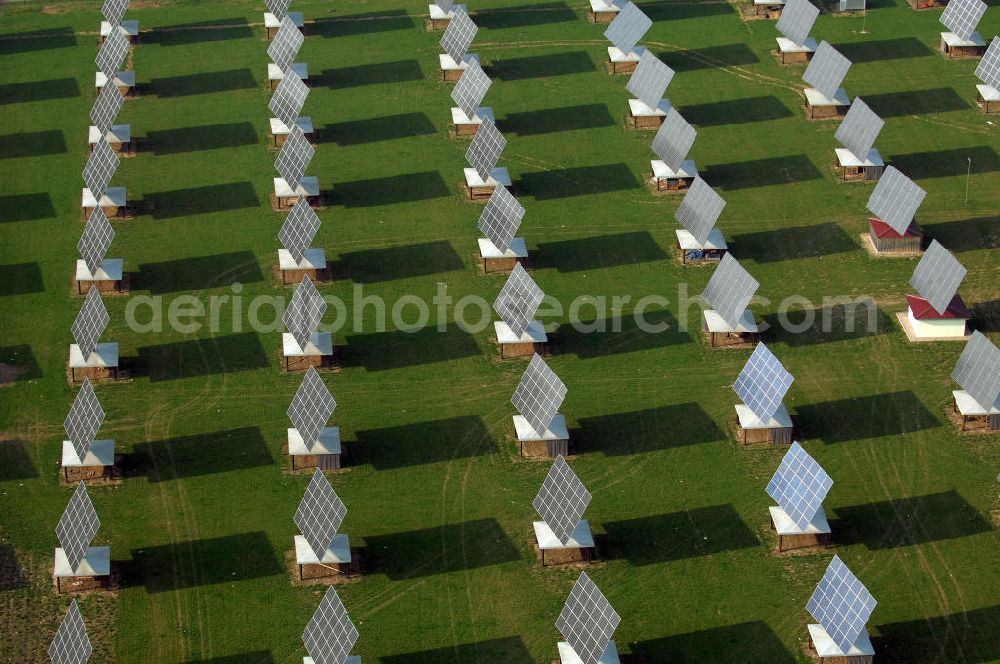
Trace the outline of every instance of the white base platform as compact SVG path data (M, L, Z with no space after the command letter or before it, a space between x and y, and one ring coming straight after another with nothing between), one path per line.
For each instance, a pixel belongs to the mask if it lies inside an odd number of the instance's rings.
M984 101L991 102L1000 102L1000 90L986 84L977 84L976 87L980 96Z
M508 250L502 253L491 240L484 238L478 238L478 244L481 257L494 259L507 258L515 258L519 259L528 257L526 243L523 237L515 237L510 241Z
M100 201L101 208L112 207L123 207L127 205L127 191L125 187L108 187L105 192ZM97 201L89 189L85 187L82 189L81 206L84 208L97 208Z
M630 115L634 117L651 117L656 116L663 117L667 115L671 108L671 104L668 98L663 98L655 109L638 99L629 99L628 102Z
M311 450L307 448L301 435L296 428L287 428L287 435L288 453L292 456L327 455L341 454L341 439L339 427L324 427L319 434L319 439L313 445Z
M467 69L470 63L474 61L479 63L479 56L475 53L467 53L461 62L456 62L449 54L439 54L439 63L441 71L448 71L463 70Z
M105 137L108 143L115 144L131 143L131 124L122 124L120 125L114 125L106 132ZM88 129L88 144L93 145L97 144L101 138L99 129L95 125L90 125Z
M333 355L333 348L332 335L327 332L321 332L313 333L305 349L301 349L291 333L282 333L283 356L288 357L317 356Z
M428 6L429 18L434 21L449 20L454 17L456 10L460 9L467 12L467 5L463 4L454 4L451 9L446 12L441 9L437 4L429 4Z
M884 162L881 157L880 153L876 148L872 148L869 152L866 159L863 161L859 159L849 150L845 148L835 148L835 153L840 167L884 167Z
M728 251L728 246L721 231L715 227L710 233L705 243L699 243L691 233L685 229L677 229L675 232L679 248L684 251L707 250L724 250Z
M97 343L94 350L90 355L90 357L85 359L78 344L70 344L69 349L69 365L71 369L94 368L114 368L118 367L119 361L119 346L118 342Z
M591 11L595 13L619 13L621 10L621 5L617 2L608 2L605 0L590 0Z
M81 467L114 466L115 440L101 439L92 442L90 451L85 456L83 460L79 458L71 441L64 440L62 445L61 460L61 468Z
M336 534L333 539L329 548L325 551L321 561L315 554L304 536L300 535L294 536L294 544L297 564L301 565L312 564L339 564L351 562L351 552L349 542L349 536L345 534Z
M727 323L719 313L710 309L703 311L703 320L706 330L712 333L758 333L758 328L752 311L748 309L744 311L736 328L734 328Z
M853 656L874 656L875 652L873 648L867 631L861 633L856 641L846 653L837 645L822 626L818 624L811 624L807 626L811 641L819 658Z
M555 440L568 440L569 436L565 418L562 414L556 414L546 431L540 436L538 435L524 417L520 415L513 416L513 420L518 441L523 442Z
M480 125L484 120L489 119L495 123L495 116L492 107L477 107L473 117L469 118L461 108L455 107L450 108L451 114L452 124L457 125Z
M299 186L294 190L289 186L283 178L277 177L273 178L274 194L280 198L285 198L297 196L301 196L314 197L320 194L317 176L304 176L300 181Z
M952 32L940 32L941 40L950 48L960 47L961 48L969 48L971 47L982 48L986 47L986 43L979 32L973 32L969 39L963 39Z
M539 549L548 550L593 548L595 545L588 519L581 519L575 528L566 544L562 544L549 526L543 521L533 521L533 528Z
M824 510L821 505L819 510L804 530L799 528L797 524L791 519L783 509L777 506L770 506L769 509L771 520L774 525L776 533L783 536L827 534L832 533Z
M683 161L679 170L675 171L668 166L661 160L650 160L651 168L654 178L658 180L663 179L679 179L696 178L699 174L694 160L687 160Z
M135 20L122 20L118 26L128 37L133 38L138 36L139 32L139 21ZM100 25L100 37L105 38L111 34L112 26L108 21L102 21Z
M54 577L97 577L110 575L110 547L106 546L98 547L89 547L85 557L75 571L71 568L65 551L61 547L55 548L54 561Z
M810 87L805 89L804 93L808 104L813 107L828 106L850 106L850 99L844 88L839 88L833 98L829 98L818 90Z
M607 50L610 62L615 63L637 62L640 60L641 56L646 50L646 48L641 46L636 46L632 51L627 54L617 47L613 46L608 46Z
M136 80L136 75L135 71L130 70L128 71L122 71L118 72L114 79L114 84L119 87L134 88ZM99 89L104 87L107 83L107 76L102 72L99 71L95 73L95 87Z
M960 414L964 416L977 416L996 415L1000 414L1000 396L996 401L988 410L977 402L969 393L963 390L956 390L952 392L954 400Z
M98 281L121 281L123 277L123 259L112 258L114 259L104 259L94 274L90 272L85 261L81 259L76 260L75 279L77 282Z
M764 429L787 428L792 427L792 421L784 405L780 405L778 409L769 422L765 423L760 420L745 404L737 404L735 407L740 427L745 430Z
M282 21L273 14L274 13L266 12L263 15L264 24L267 29L280 29ZM299 12L291 12L291 11L286 14L292 21L295 26L301 29L304 25L303 13Z
M278 65L273 63L267 63L268 82L282 81L284 77L284 73ZM308 63L293 63L292 70L298 77L304 81L308 80Z
M290 129L280 119L271 117L269 121L270 134L274 136L289 135ZM309 135L314 133L314 128L311 116L301 116L296 119L295 124L300 127L304 134Z
M814 53L817 48L817 42L812 37L808 37L803 44L796 44L791 40L784 37L777 37L776 40L778 47L780 53Z
M570 645L566 642L558 642L557 645L559 656L560 664L583 664L583 660L579 657ZM611 640L598 662L598 664L620 664L620 659L617 650L615 641Z
M546 343L548 340L543 324L539 319L530 321L526 330L520 335L515 335L507 323L500 321L494 321L495 332L498 344Z
M474 168L463 168L464 173L465 182L468 187L492 187L501 186L510 187L512 183L507 167L498 167L493 169L489 178L484 181Z
M324 270L327 264L325 254L325 250L321 248L311 248L305 250L302 261L296 262L290 252L285 249L277 249L280 270L305 270L309 269Z

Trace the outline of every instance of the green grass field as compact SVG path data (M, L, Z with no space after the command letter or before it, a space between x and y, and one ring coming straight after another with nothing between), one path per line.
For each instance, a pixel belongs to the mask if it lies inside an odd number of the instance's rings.
M720 223L735 254L762 284L758 316L772 323L785 297L872 296L881 323L874 333L771 331L764 340L797 378L786 401L806 447L836 480L826 504L836 543L827 553L777 557L768 525L766 483L784 451L739 448L733 437L733 383L748 351L709 351L696 331L646 335L626 323L620 333L581 335L558 314L550 364L567 384L574 469L594 495L588 512L601 560L588 571L623 617L615 639L627 662L807 662L805 603L833 553L838 553L880 601L869 625L880 662L982 663L1000 661L999 436L958 436L947 416L959 343L909 344L896 321L915 260L872 260L862 247L868 187L838 183L832 169L835 123L809 123L801 111L801 67L780 68L773 56L774 22L742 22L733 3L706 1L641 3L655 22L645 42L677 72L668 96L699 132L691 156L728 203ZM100 436L116 438L126 475L122 483L90 489L103 525L95 543L109 545L124 582L120 590L81 598L97 662L299 663L305 652L299 637L324 588L292 586L287 562L296 528L291 519L309 477L287 473L285 412L301 376L279 372L281 324L257 334L225 304L218 329L139 334L125 326L126 297L106 297L112 321L103 339L119 341L132 379L95 388L109 416ZM508 402L524 363L500 361L487 333L375 331L370 308L364 330L335 333L345 368L323 376L340 404L332 421L341 427L351 463L330 480L349 508L344 528L366 563L365 576L337 588L361 635L355 650L367 663L549 662L556 659L554 622L579 570L539 568L532 547L533 496L549 466L517 458ZM81 302L71 291L100 4L26 2L0 6L0 355L6 382L0 398L0 662L40 662L69 602L50 587L54 528L72 490L58 483L62 423L74 393L64 378L69 329ZM314 88L306 105L321 138L310 172L331 196L315 246L325 247L337 279L320 290L353 303L358 286L391 302L405 294L495 297L504 280L476 272L477 206L462 202L460 184L466 143L448 138L449 86L437 81L438 34L425 32L420 1L296 2L310 24L299 60L309 64ZM227 296L291 295L278 283L275 253L281 216L268 203L274 153L268 147L262 2L136 2L127 17L141 20L143 43L132 55L142 93L119 116L140 139L139 156L124 160L115 180L140 207L134 219L118 222L110 257L124 257L134 297ZM602 27L586 23L583 4L494 2L470 4L480 29L475 45L495 83L487 97L509 142L504 157L527 211L523 226L538 284L552 297L630 295L631 303L588 318L630 313L639 297L660 294L672 302L652 315L675 324L678 287L699 294L711 270L680 267L673 250L676 198L652 196L646 184L651 134L625 131L626 79L607 75ZM929 192L918 218L928 235L947 245L970 270L961 291L980 328L1000 340L1000 137L974 103L974 61L948 61L937 52L938 12L914 12L901 0L877 0L867 19L822 14L813 32L855 61L845 84L886 119L879 150ZM993 6L979 29L988 38L1000 30L1000 10Z

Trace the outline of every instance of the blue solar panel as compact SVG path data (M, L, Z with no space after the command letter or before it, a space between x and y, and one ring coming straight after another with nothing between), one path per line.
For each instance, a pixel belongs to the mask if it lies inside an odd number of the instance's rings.
M795 441L784 457L766 489L767 493L795 523L800 530L805 530L820 509L833 482L824 469Z
M865 586L856 578L838 556L834 557L807 604L807 610L820 623L845 655L855 643L859 636L865 629L865 625L877 603Z
M794 379L764 344L760 342L741 372L733 388L741 399L762 422L767 423L775 414Z

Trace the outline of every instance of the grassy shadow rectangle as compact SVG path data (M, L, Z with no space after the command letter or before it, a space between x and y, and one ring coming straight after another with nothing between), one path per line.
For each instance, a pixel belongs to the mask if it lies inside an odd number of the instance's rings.
M796 424L805 436L822 440L827 443L836 443L857 440L903 435L941 426L940 420L924 406L912 391L905 390L796 406Z
M138 348L138 356L135 360L135 374L147 377L154 382L265 368L269 366L269 360L257 335L250 333L232 334L232 335L190 340Z
M574 436L581 449L599 451L608 456L640 454L690 445L701 444L723 440L727 437L697 402L689 402L654 408L585 418L581 418Z
M548 200L589 195L603 194L637 188L641 185L632 172L624 163L565 168L547 171L523 173L518 184L520 189L537 200Z
M148 85L148 90L153 94L159 97L164 98L210 94L228 91L251 89L257 87L257 83L249 68L234 69L205 73L184 75L152 79Z
M262 281L264 277L254 254L249 251L238 251L227 253L187 258L161 262L140 264L139 271L133 276L132 285L133 290L146 290L154 294L187 291L195 291L238 283L252 283Z
M78 97L81 93L75 78L62 78L0 85L0 105L6 105Z
M451 461L460 458L469 458L494 452L496 444L479 416L460 416L449 418L357 432L358 446L352 446L352 460L370 464L377 470L394 469L417 465Z
M271 465L274 461L259 428L249 427L178 437L157 441L137 443L133 454L125 465L148 478L151 483L231 472L246 469Z
M31 221L54 218L56 214L50 195L46 192L0 196L0 223L23 221Z
M247 121L238 123L223 123L148 132L143 145L143 150L159 155L165 155L253 145L258 144L258 137L253 125Z
M62 130L46 130L48 131L24 132L0 136L0 160L27 157L37 157L54 154L63 154L67 152L64 136Z
M0 296L11 296L44 292L45 289L40 266L37 262L0 265Z
M393 331L347 336L346 346L340 349L341 363L347 367L361 367L368 371L382 371L450 361L480 355L480 349L474 337L454 324L449 324L442 333L434 326L425 327L415 332Z

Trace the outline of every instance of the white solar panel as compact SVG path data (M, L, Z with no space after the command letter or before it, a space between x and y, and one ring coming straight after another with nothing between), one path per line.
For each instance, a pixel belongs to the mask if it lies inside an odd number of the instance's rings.
M764 344L759 343L741 372L733 388L743 402L761 422L768 423L780 407L783 399L794 379Z
M528 326L544 297L544 293L537 285L525 269L518 262L515 266L494 304L494 308L515 335L519 337L527 330Z
M96 347L97 342L110 320L109 316L98 289L92 287L85 297L83 305L77 315L71 328L72 335L85 359L88 359Z
M975 71L976 77L995 89L1000 91L1000 37L994 37L977 67Z
M501 253L507 252L525 213L525 210L506 187L496 187L483 211L478 223L479 228Z
M676 220L687 230L691 233L699 244L704 244L726 205L726 201L714 191L710 185L699 176L695 178L674 215Z
M359 635L335 589L330 586L303 633L302 640L314 664L343 664L350 653Z
M625 54L630 54L652 25L652 20L636 5L632 2L628 2L620 11L605 31L604 35L611 43Z
M74 598L48 649L49 660L53 664L87 664L92 654L92 646L81 614Z
M477 32L478 28L463 7L458 7L455 11L440 41L441 48L458 64L462 62Z
M98 203L105 193L108 185L118 167L120 162L119 158L107 141L105 136L101 136L89 157L82 174L85 184Z
M887 223L899 234L904 234L913 221L916 213L926 196L926 192L893 166L888 166L883 173L869 198L867 209L879 218Z
M99 50L96 60L97 68L108 78L106 86L112 85L130 48L129 38L120 30L113 29L105 39Z
M451 11L452 8L455 4L453 0L437 0L435 3L442 12L446 14Z
M759 282L750 275L730 253L726 253L707 284L702 296L708 303L726 322L731 328L736 329L753 296L759 287Z
M273 62L285 73L289 72L300 49L304 42L304 36L291 18L286 15L281 20L281 27L268 47L267 52Z
M938 314L942 314L947 310L967 272L966 268L943 246L937 240L933 240L914 270L909 283L934 309Z
M105 85L101 89L92 108L90 115L91 120L97 128L101 136L106 135L113 125L124 103L124 97L117 85Z
M987 4L981 0L949 0L940 18L940 22L961 39L966 40L970 39L987 8Z
M829 99L834 98L851 66L851 62L826 41L821 41L803 75L803 80L812 86Z
M301 126L293 124L287 137L275 161L275 167L290 188L295 191L298 187L315 153L315 149L306 138Z
M846 655L865 629L865 625L877 603L865 586L856 578L836 554L807 604L807 610L820 623L840 649Z
M550 469L533 502L533 506L562 544L566 545L574 531L591 500L592 496L562 456L559 455Z
M556 627L584 664L598 664L615 630L620 622L620 617L597 586L590 579L586 573L581 573L570 594L556 622Z
M85 378L83 384L78 392L64 421L64 429L80 461L83 461L89 452L96 435L105 419L105 413L93 389L89 380Z
M488 180L499 159L506 145L506 140L502 135L491 118L484 118L478 128L475 135L466 152L466 157L469 163L483 181Z
M119 26L124 15L127 10L130 3L129 0L105 0L102 6L102 14L112 27Z
M337 405L334 398L314 367L309 367L286 413L293 424L306 447L310 451L317 442L323 429L329 420Z
M978 330L971 335L954 369L951 376L980 406L987 413L1000 397L1000 349Z
M304 257L305 253L321 225L321 221L304 196L300 196L296 203L286 218L279 232L278 237L285 249L290 253L296 264L300 264Z
M656 109L664 97L665 92L675 73L672 69L661 61L649 50L644 50L627 84L627 90L652 109Z
M819 13L819 9L808 0L788 0L783 7L776 28L782 35L797 45L802 46L809 36L815 21Z
M860 161L865 161L877 138L884 125L884 121L859 97L856 97L836 133L834 137Z
M467 118L472 119L475 115L478 108L491 86L491 80L477 61L471 61L452 91L451 96L458 106L465 114Z
M294 520L316 557L322 561L344 519L347 509L321 470L317 468L314 473L294 516Z
M535 354L523 374L511 400L512 403L539 437L547 430L563 401L567 392L566 386L546 364L539 355Z
M280 20L286 16L291 0L265 0L266 7L270 13Z
M102 208L99 206L94 208L85 226L84 231L78 243L77 247L79 254L84 261L90 274L94 275L100 267L115 236L115 232Z
M309 92L308 86L292 71L287 71L276 89L269 102L269 108L280 121L287 127L292 127L303 107Z
M60 545L67 557L71 570L75 573L85 558L90 545L100 526L100 521L87 492L85 483L81 481L77 487L57 525L55 531Z
M307 275L304 275L301 282L296 288L287 308L282 317L284 323L294 338L300 349L304 349L309 341L312 334L316 332L319 324L327 308L327 303Z
M687 122L675 108L671 107L667 113L652 142L651 149L662 162L675 173L679 171L691 148L697 135L695 128Z
M802 447L798 442L794 442L783 458L777 470L767 486L766 492L792 520L800 530L804 531L819 511L832 485L833 481L825 471Z

